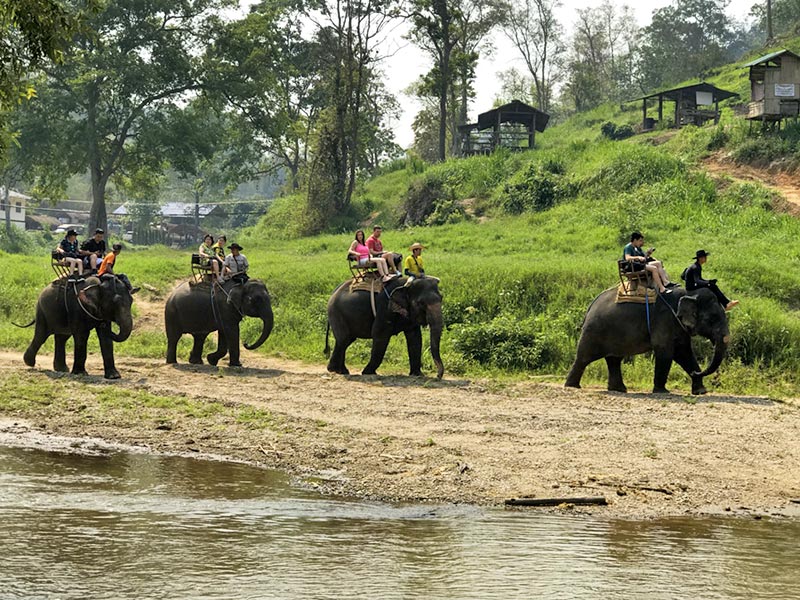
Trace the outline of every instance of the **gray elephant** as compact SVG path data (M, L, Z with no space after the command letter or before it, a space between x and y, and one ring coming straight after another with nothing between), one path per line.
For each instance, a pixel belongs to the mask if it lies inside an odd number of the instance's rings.
M115 367L113 343L126 341L131 333L133 325L131 312L132 296L125 284L112 275L101 278L91 277L80 283L67 282L64 278L54 281L43 290L38 298L35 319L24 327L35 325L34 337L24 354L24 363L34 367L38 350L52 333L55 343L54 370L64 372L68 370L66 362L66 342L71 336L74 340L74 356L72 374L86 374L85 364L87 355L87 344L90 332L94 329L98 337L104 364L104 378L117 380L121 376ZM118 334L112 330L111 323L117 323L119 330Z
M374 294L374 299L370 299L371 291L365 290L350 291L351 280L346 281L335 290L327 305L328 320L325 353L329 354L328 334L333 331L335 343L327 368L330 373L349 374L345 364L345 354L348 347L357 339L372 339L371 359L363 370L362 374L375 374L383 359L391 337L401 332L405 334L410 366L410 376L421 376L422 326L430 325L430 345L431 355L437 368L437 377L442 378L444 369L439 350L443 326L442 311L442 297L439 291L438 279L431 277L415 278L409 286L404 286L406 279L396 279L385 284L384 291ZM373 316L373 300L375 312Z
M268 339L274 324L270 295L264 283L256 279L250 279L243 284L231 280L226 281L220 286L214 285L214 293L210 281L196 284L183 283L167 299L165 307L165 322L167 337L167 363L176 363L177 344L183 334L188 333L193 336L194 342L189 361L193 364L202 364L202 353L205 340L211 332L218 331L218 341L217 350L206 357L209 364L216 365L228 352L230 366L240 366L240 323L244 316L260 318L263 324L259 338L252 344L243 344L246 349L257 349Z
M627 303L615 303L616 288L606 291L596 298L589 308L585 317L574 363L565 382L565 386L579 388L582 375L589 364L604 357L608 367L608 390L626 392L621 373L621 364L624 357L653 351L655 359L654 393L667 393L666 384L673 360L691 376L693 394L704 394L703 377L714 373L719 367L725 355L729 341L729 330L726 315L713 293L705 288L689 293L681 288L675 288L671 294L658 297L650 307L650 330L648 331L647 308L645 304ZM699 335L711 340L715 347L714 355L707 368L702 373L692 349L691 336Z

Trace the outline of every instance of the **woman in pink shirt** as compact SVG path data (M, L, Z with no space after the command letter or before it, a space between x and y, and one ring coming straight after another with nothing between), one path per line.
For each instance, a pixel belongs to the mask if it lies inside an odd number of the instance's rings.
M372 253L365 243L365 236L364 231L359 229L355 233L355 238L349 249L349 255L358 260L358 266L368 266L374 264L382 277L383 281L387 281L392 278L389 274L386 260Z

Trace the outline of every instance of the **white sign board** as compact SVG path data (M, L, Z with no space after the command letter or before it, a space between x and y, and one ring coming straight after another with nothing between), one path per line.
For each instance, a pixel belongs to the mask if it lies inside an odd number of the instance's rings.
M713 96L712 92L696 91L696 105L709 105L713 104Z
M775 97L795 97L795 84L775 84Z

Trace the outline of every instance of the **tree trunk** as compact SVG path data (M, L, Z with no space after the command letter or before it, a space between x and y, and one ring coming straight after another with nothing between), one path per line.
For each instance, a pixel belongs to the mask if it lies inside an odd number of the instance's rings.
M105 194L108 174L104 172L101 151L98 143L97 116L97 108L98 94L96 86L92 86L87 99L87 134L89 146L89 155L93 203L90 212L88 226L88 231L94 231L97 227L107 231L107 218L105 202Z

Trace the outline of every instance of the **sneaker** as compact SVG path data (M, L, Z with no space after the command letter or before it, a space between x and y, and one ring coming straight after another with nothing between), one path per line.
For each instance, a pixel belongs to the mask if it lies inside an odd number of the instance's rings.
M659 293L664 294L669 294L673 292L673 290L671 289L666 289L662 292Z
M665 287L668 288L672 288L677 287L678 284L673 282L668 282Z

